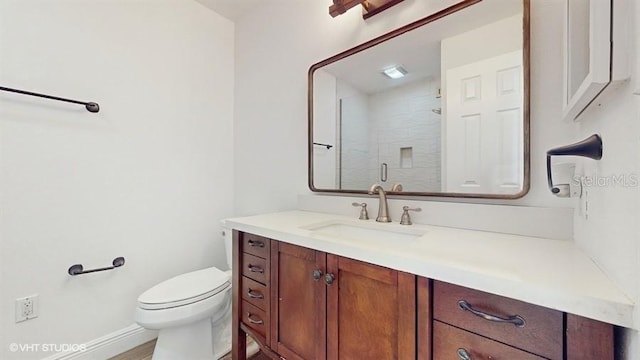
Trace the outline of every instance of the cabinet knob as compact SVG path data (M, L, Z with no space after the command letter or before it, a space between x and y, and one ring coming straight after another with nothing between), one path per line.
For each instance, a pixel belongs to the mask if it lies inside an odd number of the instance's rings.
M334 281L335 278L333 274L326 273L328 274L325 274L324 280L327 285L331 285Z
M470 355L469 354L466 349L462 348L460 348L457 350L457 354L460 360L472 360Z
M320 269L317 269L313 271L312 275L314 280L317 281L322 277L323 273Z

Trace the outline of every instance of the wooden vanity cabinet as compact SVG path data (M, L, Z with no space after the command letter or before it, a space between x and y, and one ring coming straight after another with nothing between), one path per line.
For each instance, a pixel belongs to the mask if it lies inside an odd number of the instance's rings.
M270 239L269 259L270 269L267 285L271 295L269 314L265 314L266 330L260 331L250 324L246 314L254 311L253 304L243 299L239 304L234 296L234 348L233 359L246 359L246 350L241 343L245 333L255 336L263 351L272 358L294 360L351 359L390 359L409 360L416 359L416 276L411 274ZM234 234L237 238L237 257L234 253L244 272L248 265L245 260L255 260L242 251L242 246L246 244L242 233ZM243 276L235 279L241 283L239 299L247 292L245 285L255 280Z
M250 334L259 344L263 353L273 359L299 360L378 359L418 360L465 359L490 359L613 360L613 325L484 292L421 277L399 271L234 230L233 257L233 360L246 360L245 335ZM511 320L506 322L486 320L481 314ZM524 326L520 326L516 314L522 318ZM459 302L465 300L467 308Z

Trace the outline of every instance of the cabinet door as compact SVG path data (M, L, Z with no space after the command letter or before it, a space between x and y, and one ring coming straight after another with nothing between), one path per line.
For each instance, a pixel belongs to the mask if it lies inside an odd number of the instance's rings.
M271 342L272 348L280 355L289 360L322 360L326 358L326 286L321 276L317 280L313 277L314 271L319 270L323 276L325 271L326 257L325 253L316 251L306 248L275 241L272 250L272 268L271 279L274 290L271 302L272 314Z
M327 273L335 278L327 287L327 358L332 359L416 359L415 333L416 329L416 279L413 275L386 268L328 254L327 259Z

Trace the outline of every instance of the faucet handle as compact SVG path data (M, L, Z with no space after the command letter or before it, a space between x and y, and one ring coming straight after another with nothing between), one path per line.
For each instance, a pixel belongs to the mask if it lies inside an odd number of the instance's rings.
M357 207L361 207L359 219L362 220L369 220L367 209L367 204L365 203L352 202L352 206Z
M403 206L402 208L403 212L400 223L402 225L411 225L412 223L409 213L409 211L411 211L420 212L422 209L418 207L416 208L411 208L408 206Z

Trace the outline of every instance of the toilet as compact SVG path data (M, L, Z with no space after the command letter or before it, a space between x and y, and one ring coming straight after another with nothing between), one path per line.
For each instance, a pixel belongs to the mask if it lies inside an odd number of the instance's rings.
M173 277L149 289L139 296L134 320L144 328L159 331L152 360L173 360L177 359L204 360L219 359L231 350L231 270L225 271L212 267ZM226 255L228 264L231 269L231 243L232 235L230 230L225 229L223 233L225 240Z

